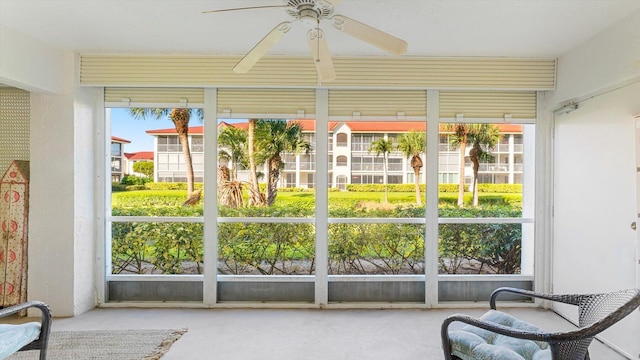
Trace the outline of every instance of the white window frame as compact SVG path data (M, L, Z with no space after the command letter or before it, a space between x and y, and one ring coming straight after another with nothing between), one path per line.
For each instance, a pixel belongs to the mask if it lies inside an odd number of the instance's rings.
M332 223L374 223L393 222L425 224L425 275L399 276L378 275L373 278L380 281L394 281L410 279L425 281L425 307L438 307L438 282L451 276L438 275L437 258L438 225L445 223L492 223L496 222L534 224L536 231L536 246L548 246L540 237L551 229L534 221L534 201L529 201L521 219L468 219L448 218L442 219L432 215L438 213L438 186L427 186L426 214L424 218L396 219L328 219L328 188L316 186L316 215L314 219L283 218L218 218L216 196L205 197L204 206L206 210L203 217L174 218L126 217L111 216L110 185L110 176L104 176L103 200L99 202L105 215L101 220L104 245L97 256L103 261L99 275L105 286L98 291L99 302L104 304L107 282L112 279L125 280L129 279L142 280L138 275L111 275L111 244L110 223L114 221L204 223L204 262L208 264L217 263L217 222L235 222L316 223L316 259L327 259L327 226ZM203 275L159 275L145 276L143 281L203 281L203 305L211 307L217 306L217 283L225 280L218 275L215 266L208 266ZM438 183L439 131L427 131L426 183ZM316 135L316 184L328 183L328 137ZM205 129L217 128L216 88L205 88L204 104L188 104L188 108L203 108ZM326 261L316 261L315 304L320 306L327 305L329 277ZM427 129L439 128L439 123L451 123L454 119L440 119L438 111L438 90L427 90L427 114L426 119ZM328 90L316 89L316 129L327 129L329 120L328 111ZM108 114L104 119L103 133L96 134L103 144L100 155L103 171L98 175L110 174L110 125ZM537 155L545 152L548 147L539 148L540 136L549 132L550 126L540 126L539 121L508 119L513 123L536 123L535 149L537 165L543 160ZM206 160L204 181L215 194L217 190L216 174L217 160L216 156ZM539 270L541 263L547 263L550 259L540 260L539 255L531 261L536 263L535 276L525 275L526 279L541 279L540 285L536 285L537 289L547 287L549 283L546 279L547 274ZM217 154L217 131L204 131L204 153ZM540 189L540 178L529 170L531 180L537 178L533 186L529 186L525 195L533 197L534 189ZM455 275L457 280L486 279L487 275L469 276ZM471 123L496 123L496 119L464 119ZM135 104L135 107L170 107L174 104ZM540 203L542 197L548 196L548 191L535 197L535 203ZM108 112L104 102L99 102L104 113ZM283 278L297 280L299 276L292 276ZM541 100L539 96L537 109L541 109ZM358 279L373 279L361 275ZM548 172L543 172L543 176L549 177ZM349 275L341 280L349 281Z

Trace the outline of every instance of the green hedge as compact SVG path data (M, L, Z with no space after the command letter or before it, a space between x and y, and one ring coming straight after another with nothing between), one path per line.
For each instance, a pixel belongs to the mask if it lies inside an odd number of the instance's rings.
M187 182L150 182L145 184L146 188L152 190L187 190ZM198 189L202 188L203 183L199 183L195 182L194 185L194 189Z
M219 269L221 273L297 274L313 272L315 261L315 231L313 223L219 223L218 227L219 257ZM367 273L392 274L424 272L424 239L425 229L423 224L329 224L329 270L331 274L352 273ZM201 271L203 263L203 223L152 223L114 222L112 226L112 259L114 272L146 273L151 269L164 273L181 273L185 263L195 264L197 271ZM465 271L464 266L472 262L480 265L478 272L505 273L519 273L522 224L440 224L439 229L439 266L442 273L456 273ZM145 201L139 201L133 205L124 200L113 209L113 216L202 216L202 207L163 206L151 205L161 201L156 199L145 205ZM224 217L285 217L308 218L314 216L314 208L288 204L280 206L233 209L220 207L219 216ZM409 206L398 206L391 209L332 208L328 216L338 218L368 217L383 218L413 218L424 217L425 207ZM482 209L445 206L439 209L439 217L520 217L520 211L502 205Z
M128 190L126 185L122 185L118 182L112 182L111 186L112 190L112 192L120 192Z
M169 183L171 182L148 182L143 185L139 184L126 186L120 183L114 182L112 185L112 191L139 190L147 189L152 190L187 190L187 184L183 182ZM478 191L484 193L505 193L522 194L522 184L479 184ZM384 185L378 184L346 184L346 190L350 192L384 192ZM415 184L388 184L388 192L415 192ZM438 189L440 193L458 193L458 184L439 184ZM315 192L314 188L302 188L293 187L289 188L279 188L278 192ZM193 188L197 189L202 188L202 183L195 183ZM423 194L426 189L426 185L420 184L420 190ZM265 191L266 185L261 182L260 188L263 193ZM469 192L468 186L465 184L465 192ZM330 191L340 191L336 188L331 188Z
M522 184L479 184L478 188L478 192L491 193L522 193ZM346 187L347 191L352 192L384 192L384 184L347 184ZM415 184L388 184L388 192L415 192ZM439 184L438 189L440 193L458 193L459 185L457 184ZM421 184L420 187L421 192L425 191L427 185ZM469 187L465 184L464 191L469 193Z
M513 193L522 194L522 184L479 184L478 188L478 192L493 193Z
M144 185L152 181L152 178L135 176L133 175L125 175L120 182L121 185Z

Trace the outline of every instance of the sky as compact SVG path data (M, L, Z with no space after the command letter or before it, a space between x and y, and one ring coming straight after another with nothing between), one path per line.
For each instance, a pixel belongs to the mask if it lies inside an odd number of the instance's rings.
M130 117L128 108L111 108L111 135L131 141L131 143L124 145L124 152L131 153L142 151L153 151L154 147L153 136L145 133L146 130L154 129L160 129L173 128L174 126L169 118L157 120L153 119L138 120Z
M129 153L133 153L143 151L154 151L154 141L153 137L145 132L147 130L152 130L174 128L174 125L168 117L159 120L151 119L138 120L130 116L128 108L110 108L111 114L111 136L121 138L132 142L124 145L124 152ZM190 120L190 126L202 126L201 120ZM248 121L245 119L232 119L234 120L225 119L226 122L243 122Z

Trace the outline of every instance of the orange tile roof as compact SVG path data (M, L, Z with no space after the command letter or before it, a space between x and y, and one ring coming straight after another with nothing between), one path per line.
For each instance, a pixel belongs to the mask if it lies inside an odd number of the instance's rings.
M111 140L116 142L125 143L132 143L130 142L132 141L128 140L114 136L111 136Z
M156 135L169 134L176 134L176 129L174 128L168 128L166 129L148 130L144 131L148 134L153 135L158 134ZM189 127L188 129L189 133L200 134L204 133L204 126L195 126L193 127Z
M420 131L424 131L426 127L426 123L422 121L350 121L340 122L332 121L328 123L328 131L332 131L340 124L346 124L353 132L405 132L413 130ZM494 124L504 133L522 133L522 124ZM294 119L289 121L300 123L304 131L316 131L316 121L313 119ZM147 130L146 133L153 135L172 134L176 133L175 128L167 128L169 129ZM242 129L248 129L248 122L234 123L227 123L223 121L218 124L219 127L230 126ZM194 134L203 134L204 130L203 126L189 127L189 133ZM442 130L443 126L442 124L439 129Z
M154 152L152 151L140 151L142 152L128 153L124 153L124 156L129 160L149 160L153 161L154 159Z

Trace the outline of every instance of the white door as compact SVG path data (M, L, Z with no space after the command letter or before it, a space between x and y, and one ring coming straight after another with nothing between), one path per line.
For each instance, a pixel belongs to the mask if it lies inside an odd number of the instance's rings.
M640 229L637 228L640 226L640 114L635 116L635 136L636 158L636 175L637 213L637 217L636 221L632 226L636 231L637 236L636 237L636 287L640 289Z
M636 134L640 129L634 116L640 111L640 82L582 101L576 111L555 117L554 170L553 268L553 292L568 294L602 292L638 287L638 231L632 230L631 224L638 221L640 209L639 193L640 185L637 169L640 165L640 138ZM640 352L640 311L636 311L600 335L602 339L632 359L638 359ZM576 310L562 306L555 306L556 311L576 321Z

